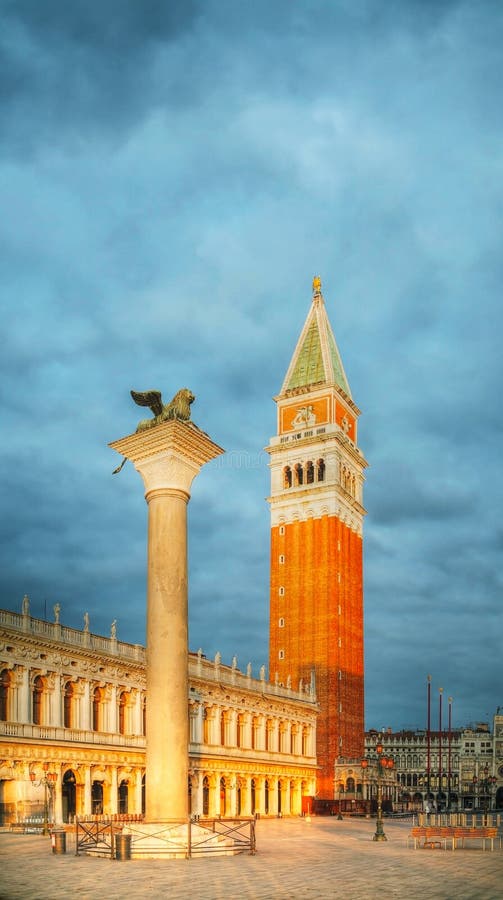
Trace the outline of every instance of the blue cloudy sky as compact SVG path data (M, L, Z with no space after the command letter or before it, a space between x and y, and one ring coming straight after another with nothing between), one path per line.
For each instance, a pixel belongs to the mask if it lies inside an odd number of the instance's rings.
M27 591L34 615L51 617L54 603L61 603L63 623L80 628L88 610L92 631L107 634L116 617L119 639L144 642L146 509L141 481L130 465L112 477L118 457L106 444L134 430L139 416L128 389L161 388L166 398L186 384L197 396L192 419L229 452L194 481L190 508L190 647L258 668L267 662L269 531L267 444L276 427L274 402L310 304L312 276L318 274L355 401L361 409L360 444L370 463L365 494L366 726L424 726L427 673L454 698L453 724L489 719L502 701L502 391L503 7L499 2L456 0L242 0L106 0L2 0L0 38L0 267L2 292L0 606L18 611Z

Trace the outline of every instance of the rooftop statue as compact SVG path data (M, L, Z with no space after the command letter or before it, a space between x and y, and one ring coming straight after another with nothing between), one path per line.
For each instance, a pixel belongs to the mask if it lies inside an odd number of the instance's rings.
M196 398L188 388L181 388L168 404L163 404L162 399L161 392L154 390L143 392L137 392L131 389L131 395L135 403L140 406L146 406L150 408L154 415L153 419L146 419L139 422L136 431L139 432L156 426L166 421L174 419L185 421L190 420L190 407Z

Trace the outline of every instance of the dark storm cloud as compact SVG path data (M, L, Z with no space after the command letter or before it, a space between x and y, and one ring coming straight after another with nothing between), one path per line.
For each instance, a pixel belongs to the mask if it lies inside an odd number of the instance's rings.
M390 525L409 522L411 525L418 519L439 521L471 514L476 497L468 492L465 487L454 480L449 484L440 475L434 475L425 483L423 479L419 479L413 466L399 463L387 464L383 463L379 469L381 491L379 496L374 495L373 519L376 524ZM393 489L389 490L389 484L393 484Z
M169 49L194 25L200 4L195 0L165 3L160 0L146 0L140 4L130 0L112 0L105 5L93 2L62 3L58 0L49 0L43 4L30 0L4 3L3 38L1 45L1 73L4 134L9 134L11 146L18 152L34 151L41 141L57 141L66 134L79 145L99 129L111 138L115 129L124 128L156 102L155 82L151 81L152 61L161 46ZM163 94L173 104L187 101L186 82L181 75L182 66L173 67L172 78L163 84ZM144 105L148 96L151 104Z
M196 393L193 420L229 452L200 472L189 508L191 648L259 666L267 657L269 470L263 449L276 427L274 402L309 307L311 277L321 273L326 302L356 403L361 407L360 444L367 457L365 548L367 724L424 724L424 680L429 671L455 698L459 723L480 717L501 702L495 687L499 664L501 531L503 419L498 401L502 375L502 114L499 94L502 72L503 13L494 3L442 2L193 2L3 3L1 28L0 177L4 214L0 219L0 279L5 297L0 378L0 402L6 439L2 446L1 599L4 606L18 609L26 590L37 613L60 601L63 621L81 628L84 610L90 611L92 629L106 633L116 617L120 639L144 641L146 507L141 482L131 466L112 477L118 458L106 443L134 430L139 417L128 390L161 387L165 400L184 384Z

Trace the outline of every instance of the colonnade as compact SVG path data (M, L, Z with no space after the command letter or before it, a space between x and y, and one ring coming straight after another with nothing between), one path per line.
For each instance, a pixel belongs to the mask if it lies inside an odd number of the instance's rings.
M10 669L3 669L1 674L5 700L4 720L23 723L97 731L107 733L144 734L144 715L145 693L137 687L121 685L109 681L94 679L19 665L15 665Z
M296 756L315 757L314 732L312 724L286 716L264 713L259 710L244 710L237 707L229 707L216 703L190 701L189 706L189 738L192 745L222 746Z
M135 767L83 765L68 767L49 763L46 770L39 762L29 766L37 780L33 783L25 777L24 802L19 800L17 818L21 819L35 814L42 815L45 798L44 776L49 772L56 774L56 779L47 790L49 820L57 823L73 821L75 816L83 818L94 816L141 816L144 812L144 766ZM300 815L302 807L302 795L314 791L314 779L308 776L268 774L252 774L227 770L223 771L191 767L188 786L190 814L195 817L227 817L260 815L265 816Z
M254 775L231 772L207 771L202 770L191 774L191 815L215 817L222 816L249 816L257 814L266 816L287 815L300 815L302 807L302 796L314 793L314 777L293 775L262 774Z

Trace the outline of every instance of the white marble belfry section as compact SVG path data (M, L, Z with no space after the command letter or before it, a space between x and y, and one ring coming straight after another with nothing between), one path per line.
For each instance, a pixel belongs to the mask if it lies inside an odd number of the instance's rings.
M188 755L189 731L187 702L188 688L187 506L192 482L204 464L225 452L192 423L173 420L114 442L109 445L131 461L143 478L148 509L147 618L146 791L146 821L158 822L168 818L186 818L188 814L187 786L189 771Z

